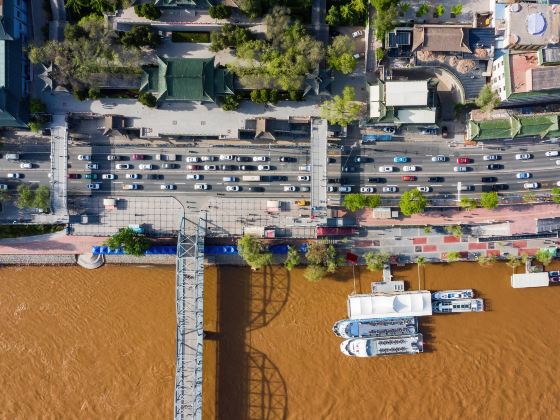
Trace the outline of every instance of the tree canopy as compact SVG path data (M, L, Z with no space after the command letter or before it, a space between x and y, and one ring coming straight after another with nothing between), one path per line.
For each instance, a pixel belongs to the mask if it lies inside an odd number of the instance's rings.
M379 40L383 40L386 32L392 30L395 26L399 12L398 9L398 0L370 0L376 11L376 17L375 21L376 37Z
M116 249L122 247L126 253L135 256L144 256L146 251L150 245L150 241L142 234L137 233L131 228L128 227L120 229L103 243L112 249Z
M423 212L427 204L427 201L420 191L413 189L402 194L400 201L400 209L402 213L406 216L411 216L412 214L419 213Z
M369 252L363 255L365 260L368 270L373 271L379 271L383 270L384 265L389 261L389 255L385 253L379 253Z
M46 185L41 185L35 190L34 195L32 207L41 209L45 212L48 212L50 208L50 188Z
M226 19L230 17L231 15L231 8L223 4L218 4L216 5L211 5L208 11L210 17L217 19Z
M288 246L288 250L286 259L284 263L285 268L289 271L290 271L295 267L300 264L301 260L301 255L297 249L292 246Z
M355 194L348 194L344 196L343 202L343 206L349 211L354 212L363 208L366 206L366 197L361 194L353 193Z
M18 198L16 204L17 207L21 209L28 208L32 207L33 203L33 194L29 185L25 184L20 184L17 188Z
M272 261L272 254L266 250L261 240L255 236L247 235L243 235L237 242L239 254L251 267L254 270L258 269L270 264Z
M470 211L476 209L478 204L476 199L472 198L464 197L462 197L459 204L460 207Z
M552 201L558 204L560 204L560 188L556 187L555 187L551 189L551 197Z
M355 92L354 88L348 86L343 89L342 96L337 95L321 104L320 113L321 117L327 120L332 124L338 124L342 126L346 126L356 119L358 119L362 111L362 104L355 101Z
M155 30L148 26L143 25L141 26L134 26L133 28L126 32L121 33L120 38L120 42L124 45L128 47L134 47L139 48L145 46L153 48L157 46L161 41L161 39Z
M357 61L353 56L355 52L355 46L350 36L340 35L333 39L332 43L327 47L327 61L328 65L344 74L352 73L355 69Z
M311 281L317 281L324 277L328 273L335 273L338 264L337 260L336 251L332 245L328 245L323 242L311 242L306 253L306 258L309 265L306 269L304 275L305 278Z
M484 192L486 193L481 193L480 202L481 206L488 209L493 209L497 207L499 202L498 192Z
M215 52L232 47L236 47L250 40L251 38L251 34L249 30L245 28L228 23L223 25L222 25L220 30L211 32L210 36L211 42L209 49L214 52Z
M481 90L478 96L475 101L476 105L484 112L489 112L493 110L500 102L500 100L496 93L494 92L489 84L486 84Z

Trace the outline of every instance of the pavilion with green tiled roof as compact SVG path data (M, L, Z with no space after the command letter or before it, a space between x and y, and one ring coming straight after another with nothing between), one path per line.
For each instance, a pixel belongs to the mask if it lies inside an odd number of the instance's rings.
M511 139L523 137L536 137L543 138L560 136L560 113L548 113L544 114L514 115L507 118L499 118L483 120L478 121L471 119L467 126L467 139L475 141L494 140L511 138Z
M226 69L214 67L214 58L187 58L169 59L158 57L157 65L144 66L140 92L151 92L158 99L158 103L165 101L182 101L215 102L217 97L233 94L233 75Z

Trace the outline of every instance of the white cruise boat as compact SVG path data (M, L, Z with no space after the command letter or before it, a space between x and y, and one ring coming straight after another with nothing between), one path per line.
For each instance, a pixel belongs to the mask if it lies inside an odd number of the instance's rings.
M474 291L471 289L460 289L458 290L446 290L433 292L432 295L433 300L444 300L465 299L470 299L474 298Z
M403 318L380 319L346 320L341 320L336 322L333 327L333 333L339 337L348 338L360 338L410 335L418 332L418 324L415 317L401 317Z
M452 313L475 312L480 312L484 311L484 304L482 298L476 298L474 299L448 300L442 301L435 301L432 305L432 309L434 313Z
M412 335L392 337L374 338L359 338L346 340L340 344L340 348L342 353L349 356L364 357L371 357L384 355L403 354L415 354L423 351L423 338L421 333Z

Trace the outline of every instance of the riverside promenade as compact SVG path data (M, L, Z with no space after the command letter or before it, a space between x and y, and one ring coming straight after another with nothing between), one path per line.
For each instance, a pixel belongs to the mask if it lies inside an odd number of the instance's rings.
M106 239L106 237L87 236L75 236L67 235L63 232L57 232L57 233L16 238L0 239L0 255L13 254L38 255L72 255L90 253L92 246L102 244Z

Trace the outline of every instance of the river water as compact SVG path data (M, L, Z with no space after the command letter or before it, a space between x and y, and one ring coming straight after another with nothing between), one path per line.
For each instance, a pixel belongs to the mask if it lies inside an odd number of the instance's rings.
M474 288L486 301L489 310L484 313L431 316L421 323L427 351L420 355L362 359L346 357L339 352L340 340L330 332L333 322L346 316L346 295L353 290L352 269L341 270L335 277L316 283L306 282L300 269L288 274L281 266L256 272L240 267L208 267L205 276L205 292L204 419L457 419L558 419L559 402L557 380L560 373L560 326L560 287L514 290L509 285L510 269L502 264L483 269L476 264L428 265L422 270L423 289ZM0 268L0 419L54 418L59 419L172 419L175 351L174 267L139 267L107 266L93 272L76 267ZM358 292L368 292L370 282L381 277L357 268L356 283ZM417 288L417 272L415 266L397 270L394 277L407 280L410 287Z

